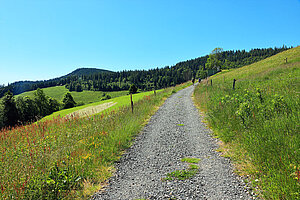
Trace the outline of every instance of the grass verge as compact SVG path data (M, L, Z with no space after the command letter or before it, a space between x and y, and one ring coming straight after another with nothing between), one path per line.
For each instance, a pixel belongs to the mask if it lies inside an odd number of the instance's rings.
M0 199L83 199L88 198L95 192L100 189L105 180L111 176L114 170L114 162L118 160L124 150L130 146L134 137L139 133L143 126L144 122L150 118L167 97L171 95L173 89L177 91L187 86L187 84L164 90L156 95L145 96L135 103L134 113L131 113L130 107L125 105L111 110L108 112L83 118L75 117L65 118L57 117L52 120L40 122L25 126L16 127L10 130L2 130L0 133L0 151L2 154L0 158Z
M194 96L194 101L206 115L206 120L215 133L223 142L221 149L225 156L231 156L237 167L237 171L241 174L250 174L253 186L258 188L257 192L265 199L299 199L300 193L300 134L299 125L300 103L299 99L300 79L300 46L281 53L257 63L216 75L212 78L213 82L213 86L204 82L195 89ZM237 79L235 89L233 89L233 79ZM288 63L285 63L285 58L288 58Z

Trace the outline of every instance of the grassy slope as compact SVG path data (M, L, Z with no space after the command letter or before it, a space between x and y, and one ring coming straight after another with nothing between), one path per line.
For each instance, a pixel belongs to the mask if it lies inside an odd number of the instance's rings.
M115 105L101 112L108 112L114 109L116 109L123 106L129 106L130 104L130 97L129 95L125 95L123 96L122 96L107 100L93 103L85 105L59 111L52 114L43 118L42 121L52 119L58 116L63 117L76 111L80 110L84 108L91 107L106 103L111 102L117 103ZM140 100L145 96L153 94L153 91L149 91L149 92L138 93L133 95L133 102L139 101ZM162 91L163 90L157 90L158 93Z
M74 91L70 92L76 102L82 102L85 104L93 103L96 102L101 101L104 92L100 91L89 91L77 92ZM59 101L61 101L66 93L70 91L63 86L56 86L54 87L44 88L43 90L45 94ZM119 91L115 92L105 92L105 93L110 95L113 98L125 95L129 92L127 91ZM16 97L21 96L26 96L33 97L33 95L34 91L28 91L30 92L25 92L19 95L16 95Z
M240 172L246 174L251 174L254 180L253 184L258 186L266 199L295 199L299 198L300 183L299 185L300 155L299 116L300 112L299 108L300 70L300 47L296 47L251 65L237 69L224 72L211 77L213 81L213 87L205 83L201 84L195 91L195 100L202 110L207 113L207 119L217 135L225 144L227 156L231 156L235 162ZM236 86L236 90L232 90L233 79L237 79ZM288 58L288 63L285 63L285 58Z
M17 127L10 130L2 130L0 133L0 151L3 155L0 159L0 199L78 199L89 198L89 196L101 188L101 183L111 176L114 162L119 159L123 151L132 144L132 140L145 124L145 123L163 102L166 97L170 96L173 92L181 89L188 85L187 84L164 90L155 96L153 94L145 97L139 101L135 101L135 109L133 114L129 106L123 106L101 115L95 115L89 118L76 118L70 119L62 118L58 118L25 126ZM119 102L127 105L128 99Z

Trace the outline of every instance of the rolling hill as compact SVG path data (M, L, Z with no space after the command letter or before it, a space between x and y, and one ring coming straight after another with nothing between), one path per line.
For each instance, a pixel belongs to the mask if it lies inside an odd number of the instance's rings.
M22 93L28 91L36 90L38 88L45 88L62 85L65 85L64 80L71 77L75 77L85 75L97 74L106 73L110 74L115 72L113 72L108 70L93 68L79 68L66 75L60 77L47 80L33 81L18 81L11 84L5 87L0 88L0 97L2 97L9 89L15 95L21 94Z

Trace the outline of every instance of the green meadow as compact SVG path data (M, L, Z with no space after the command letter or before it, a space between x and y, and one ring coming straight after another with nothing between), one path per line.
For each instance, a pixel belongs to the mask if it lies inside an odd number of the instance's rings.
M231 157L235 164L238 173L242 175L250 175L253 188L260 196L266 199L299 199L300 195L300 128L299 124L300 104L299 92L300 86L300 47L296 47L251 65L222 72L201 83L194 91L195 102L206 115L206 119L209 125L214 131L217 137L224 141L219 150L225 156ZM233 79L236 79L235 88L233 90Z
M0 133L0 150L1 154L0 161L0 199L87 199L97 191L101 189L107 179L111 176L114 171L114 162L118 160L126 148L130 147L133 139L141 130L147 121L155 112L168 96L191 84L183 84L175 87L162 90L155 95L151 92L145 93L141 93L134 95L134 112L131 111L129 96L120 97L117 101L116 107L111 107L105 112L99 114L86 117L75 117L64 118L58 116L51 120L45 120L25 126L21 126L10 129L3 129Z
M85 91L79 92L74 91L70 92L74 99L76 103L79 103L88 104L101 101L101 100L105 94L107 94L111 96L111 98L113 98L121 96L128 94L128 91L105 92L101 91ZM66 93L70 91L69 90L63 86L56 86L54 87L44 88L43 90L46 95L55 99L59 101L61 101ZM25 96L33 97L35 91L28 91L30 92L25 92L16 96L16 97L20 96L24 97Z
M43 118L42 121L49 120L50 120L59 116L61 117L65 117L67 115L71 114L76 111L87 108L93 109L93 107L103 104L112 102L115 103L114 105L103 111L101 112L110 112L110 111L124 106L128 106L131 105L130 95L127 95L128 91L127 92L124 96L122 96L116 97L112 99L102 101L84 105L68 109L66 109L55 112L52 114ZM150 92L144 92L131 95L134 103L140 100L146 96L148 95L148 96L154 93L153 91L148 91ZM157 90L156 92L158 93L164 91L162 90Z

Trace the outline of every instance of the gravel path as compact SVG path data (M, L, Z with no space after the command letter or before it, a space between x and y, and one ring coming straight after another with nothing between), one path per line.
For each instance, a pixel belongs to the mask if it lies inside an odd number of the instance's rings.
M210 136L210 132L202 122L197 109L193 104L191 97L194 87L191 86L176 93L166 100L164 104L151 119L142 132L136 139L134 144L123 156L117 166L117 171L114 177L109 180L109 185L103 192L95 194L92 199L153 199L209 199L213 200L220 199L251 199L251 197L245 189L245 185L240 178L233 174L232 167L229 160L220 156L215 150L218 147L215 139ZM162 181L166 176L167 173L188 168L188 164L180 161L183 157L191 157L202 159L197 165L199 166L199 172L190 179L184 180Z

